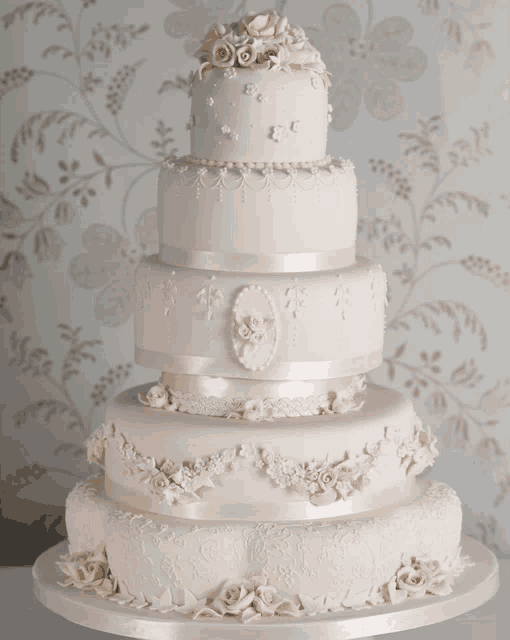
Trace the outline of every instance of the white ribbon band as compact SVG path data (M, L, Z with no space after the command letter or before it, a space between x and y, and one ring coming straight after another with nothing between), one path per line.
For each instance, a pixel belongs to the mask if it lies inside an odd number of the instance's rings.
M160 244L160 260L165 263L176 266L208 270L266 273L286 273L309 272L344 268L354 264L356 259L354 247L333 251L305 253L267 254L235 253L186 249Z
M225 398L253 398L258 397L275 399L286 398L287 399L317 397L332 391L338 391L349 388L352 378L346 377L335 379L300 381L257 381L231 378L188 375L162 372L160 379L161 384L175 391L208 397Z
M414 477L410 477L396 486L383 489L377 487L371 492L365 491L345 500L339 500L327 506L315 506L305 499L300 502L288 502L279 504L251 502L242 503L212 502L203 501L171 506L154 496L139 494L114 481L106 475L105 484L107 496L119 503L141 511L194 520L238 520L267 522L272 521L289 521L326 519L362 513L370 510L377 509L403 502L414 496L417 489Z
M144 367L174 373L231 378L237 378L253 380L305 381L310 380L324 380L334 378L339 378L364 373L374 369L382 363L382 350L342 360L326 361L310 361L294 362L276 361L265 370L252 372L248 370L234 370L234 365L226 359L198 356L192 356L171 354L146 350L135 346L135 358L137 363Z

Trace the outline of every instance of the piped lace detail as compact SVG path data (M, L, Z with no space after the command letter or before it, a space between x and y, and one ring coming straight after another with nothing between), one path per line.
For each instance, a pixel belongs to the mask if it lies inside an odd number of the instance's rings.
M259 192L265 189L273 189L284 190L297 187L303 190L310 190L320 187L333 187L337 182L342 174L355 181L354 166L351 161L342 159L336 160L327 157L323 163L222 163L214 161L194 161L188 158L174 159L168 159L163 162L163 167L173 173L179 174L177 179L182 186L189 187L200 187L208 189L224 188L230 191L246 188Z

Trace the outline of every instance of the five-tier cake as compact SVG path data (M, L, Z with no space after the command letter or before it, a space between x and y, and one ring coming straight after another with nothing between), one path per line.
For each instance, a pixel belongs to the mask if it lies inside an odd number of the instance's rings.
M70 554L60 562L68 586L91 590L124 606L178 613L191 619L230 617L242 622L306 615L447 594L464 561L460 554L461 504L454 490L443 484L416 483L416 476L435 461L435 437L422 424L409 401L396 391L367 383L364 376L382 362L387 278L379 265L355 255L357 219L356 179L352 162L326 156L329 77L322 60L302 30L271 10L211 28L198 54L201 64L191 86L191 155L163 163L158 194L160 253L145 260L138 269L135 326L136 359L140 365L162 371L159 383L122 392L108 408L105 424L88 441L89 459L104 469L76 486L68 497L66 512Z

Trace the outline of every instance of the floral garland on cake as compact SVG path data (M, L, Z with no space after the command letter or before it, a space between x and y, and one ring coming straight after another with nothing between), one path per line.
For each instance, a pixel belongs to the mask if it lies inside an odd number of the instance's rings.
M223 68L232 77L233 68L257 68L291 72L298 69L309 70L322 78L327 87L331 86L329 75L318 51L311 44L301 27L289 24L287 17L279 15L273 8L259 13L250 12L242 19L229 25L215 23L206 35L201 47L195 54L202 62L197 75L201 80L205 72L213 68Z
M139 401L144 405L154 409L160 409L170 412L178 411L195 415L204 415L234 419L245 419L251 421L271 421L277 418L322 415L344 414L360 410L365 403L366 384L364 375L353 376L350 384L346 389L334 390L316 397L290 399L286 398L275 399L271 398L254 398L245 400L238 398L220 398L213 396L204 396L200 394L185 393L171 389L159 383L153 386L146 392L137 394Z
M396 428L386 426L384 439L366 448L361 454L352 454L348 452L343 461L333 463L329 461L329 456L322 462L316 461L297 463L265 448L261 450L260 459L255 462L255 466L264 470L278 486L296 491L302 495L308 495L310 502L316 506L326 506L338 500L345 500L362 491L370 484L371 474L379 457L383 455L393 443L397 448L397 456L401 458L401 466L406 467L406 475L414 477L433 464L438 452L436 447L437 437L432 434L430 426L424 428L420 419L416 416L413 436L404 438Z
M145 485L146 493L153 495L170 505L179 504L185 504L201 500L195 492L203 487L214 487L213 477L238 468L239 464L235 459L237 453L236 449L227 449L207 457L199 457L187 462L175 462L166 458L158 463L152 456L144 456L120 433L116 429L112 423L98 429L86 442L88 461L104 466L105 449L110 443L115 445L119 451L129 474L136 476L140 483Z
M324 461L296 462L266 448L257 449L251 442L207 456L198 457L189 461L177 462L167 459L157 462L154 457L142 455L112 424L105 425L94 432L86 442L88 462L104 466L106 446L116 446L126 467L128 473L136 477L148 495L152 495L169 505L179 505L202 500L196 492L203 487L215 487L213 477L239 469L240 463L236 458L255 459L254 466L267 474L278 487L295 491L306 496L314 506L326 506L340 500L346 500L363 491L370 483L371 473L379 459L392 447L396 448L396 452L408 476L416 476L433 463L439 452L435 446L437 439L432 433L430 427L424 428L420 419L415 416L414 433L404 438L397 427L385 427L385 438L367 447L359 454L347 453L341 461L330 462L328 456Z
M379 587L373 587L364 602L349 596L334 598L324 595L313 598L300 592L297 597L298 605L281 595L274 586L269 585L267 576L259 574L225 581L219 588L215 597L198 599L188 589L184 589L184 604L178 604L174 602L171 590L167 587L160 597L146 598L143 593L133 596L126 588L122 589L110 570L105 546L101 545L94 550L65 556L57 564L68 577L66 581L57 583L65 587L72 587L85 591L91 591L118 604L136 609L147 609L161 613L176 612L196 620L205 619L237 618L243 623L251 623L263 618L313 616L329 612L336 612L387 604L399 605L409 598L413 599L449 595L452 591L453 581L469 566L473 566L468 557L462 555L460 546L455 557L441 564L435 560L403 555L400 567L388 581Z

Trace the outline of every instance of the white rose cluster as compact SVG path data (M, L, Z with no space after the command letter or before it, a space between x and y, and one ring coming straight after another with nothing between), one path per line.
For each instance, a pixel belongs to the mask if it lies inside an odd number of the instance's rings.
M330 398L327 398L321 408L322 413L331 414L345 414L350 412L357 411L362 408L365 403L366 397L366 384L364 375L358 375L353 377L349 386L332 393Z
M346 500L354 494L363 490L370 483L370 472L381 452L348 455L342 462L330 463L328 457L322 462L314 461L303 463L296 463L264 448L261 452L260 459L254 465L258 468L264 469L278 486L291 488L302 495L308 495L311 503L316 506L327 506L338 500Z
M198 77L202 78L204 72L212 68L223 68L228 69L233 67L248 68L259 67L290 72L297 69L308 69L322 76L326 84L330 84L326 69L318 51L309 41L302 28L288 23L287 17L279 15L273 8L259 13L251 12L239 21L228 25L214 23L206 35L201 47L195 54L201 61Z
M104 546L100 545L93 551L89 551L78 554L73 554L69 555L62 561L57 563L62 572L67 576L67 580L59 585L69 587L74 587L84 591L92 591L104 598L113 595L117 590L118 586L117 581L113 577L110 570L106 553Z
M138 396L139 401L146 406L157 409L163 409L172 412L178 410L178 403L174 400L170 391L168 388L160 384L156 384L149 389L146 393L139 393Z
M276 588L267 584L267 577L262 575L255 575L250 578L241 578L227 581L216 598L207 606L200 609L194 614L194 619L219 617L228 616L239 617L243 623L248 623L264 617L300 617L301 613L296 605L276 592Z
M399 604L408 598L422 598L427 595L442 596L450 594L452 590L451 585L456 574L455 570L450 570L441 567L437 561L426 560L413 557L403 558L401 567L397 572L382 589L382 595L385 601L394 604Z
M255 314L245 318L237 318L238 330L238 336L245 342L251 344L253 349L263 344L266 338L270 322L266 320L259 314Z

